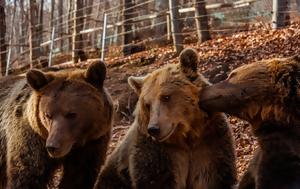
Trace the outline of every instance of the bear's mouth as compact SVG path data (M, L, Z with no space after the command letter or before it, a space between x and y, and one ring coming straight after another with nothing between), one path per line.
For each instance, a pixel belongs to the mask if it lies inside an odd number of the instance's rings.
M172 125L170 130L165 136L158 138L159 143L160 142L162 142L166 140L173 134L177 127L177 125L173 124Z

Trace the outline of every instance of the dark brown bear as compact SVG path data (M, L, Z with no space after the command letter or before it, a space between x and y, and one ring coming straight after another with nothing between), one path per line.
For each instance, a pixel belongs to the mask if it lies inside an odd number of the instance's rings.
M63 176L58 188L69 189L83 189L93 188L94 183L98 174L100 167L104 163L108 143L110 138L110 132L112 123L113 107L111 99L109 95L103 87L106 73L106 68L103 62L98 62L90 65L87 71L82 70L64 71L44 73L37 70L31 70L26 74L26 78L22 77L16 77L4 78L0 80L0 176L1 185L0 188L13 189L45 189L48 182L52 177L55 170L58 166L63 165Z
M207 81L197 72L198 55L193 49L185 49L180 56L180 64L168 65L161 69L155 71L145 77L130 77L128 82L139 96L139 100L135 112L135 120L122 143L116 149L108 159L101 172L96 184L96 189L199 189L231 189L235 184L236 180L235 157L231 133L223 113L216 113L209 116L199 108L198 104L199 100L198 95L202 88L209 85Z
M208 87L201 92L201 106L205 109L212 112L220 111L232 114L248 121L252 124L252 129L258 140L259 148L252 161L239 186L240 189L300 189L300 59L297 57L267 60L243 66L233 71L230 75L227 80L218 84Z

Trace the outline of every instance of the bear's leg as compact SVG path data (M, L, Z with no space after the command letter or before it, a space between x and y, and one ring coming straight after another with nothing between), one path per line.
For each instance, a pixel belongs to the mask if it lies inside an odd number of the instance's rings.
M0 189L5 189L6 185L5 187L7 181L6 174L6 167L4 164L1 168L0 166Z
M30 128L25 129L25 127L19 131L14 131L10 132L10 137L8 137L7 146L7 189L45 189L50 177L52 176L53 166L52 162L49 157L47 152L45 149L45 142L41 139L39 135L35 134Z
M264 154L264 157L260 163L258 169L256 184L256 189L300 189L300 161L298 156L296 155L285 153L280 153L277 151L278 154L274 154L268 156Z
M115 161L103 168L100 173L96 183L94 189L131 189L131 180L129 176L128 168L126 169L120 170L120 172L119 173L119 168L116 161Z
M104 162L106 156L107 146L109 139L109 135L107 135L98 140L89 142L85 146L72 150L67 156L63 163L63 172L64 172L62 180L59 186L60 189L92 189L94 185L100 169Z
M130 175L132 179L133 184L133 188L138 189L176 189L175 182L175 178L173 174L168 156L160 145L155 143L152 139L141 136L140 135L138 141L135 146L133 155L130 158L129 169Z
M255 189L255 179L249 170L247 170L247 171L243 176L239 184L239 185L238 189Z

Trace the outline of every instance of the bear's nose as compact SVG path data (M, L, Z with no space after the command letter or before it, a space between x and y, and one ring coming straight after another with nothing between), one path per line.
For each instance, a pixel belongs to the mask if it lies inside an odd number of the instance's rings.
M49 153L52 154L56 154L54 153L58 151L58 148L56 147L51 146L47 146L46 148Z
M148 132L151 136L156 137L160 134L160 129L158 125L156 124L154 125L148 126Z

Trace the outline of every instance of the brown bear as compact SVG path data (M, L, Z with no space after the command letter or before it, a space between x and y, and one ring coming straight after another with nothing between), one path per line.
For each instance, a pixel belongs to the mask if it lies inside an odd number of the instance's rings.
M0 188L15 189L44 189L51 178L55 169L59 166L63 165L63 175L58 188L71 189L93 188L96 179L101 165L104 163L112 125L113 107L111 97L103 86L106 74L106 68L104 62L97 62L90 65L86 71L82 70L64 70L56 72L49 72L45 73L38 70L31 70L27 72L26 77L14 77L0 79L0 176L1 184Z
M176 64L168 65L151 73L144 77L129 77L129 84L139 96L135 112L135 120L128 132L125 138L109 157L103 167L95 186L96 189L195 189L203 188L208 189L230 189L236 184L236 177L235 156L231 131L227 123L225 116L221 113L216 113L208 115L198 107L198 101L199 103L198 92L210 84L197 71L197 64L199 60L197 52L192 49L185 49L180 56L180 64Z
M294 57L277 59L265 60L240 67L232 71L227 80L212 86L210 86L203 90L200 95L200 106L210 112L222 111L237 116L250 122L252 126L253 133L258 138L259 147L247 171L241 181L239 187L241 189L300 189L300 58L296 56Z

